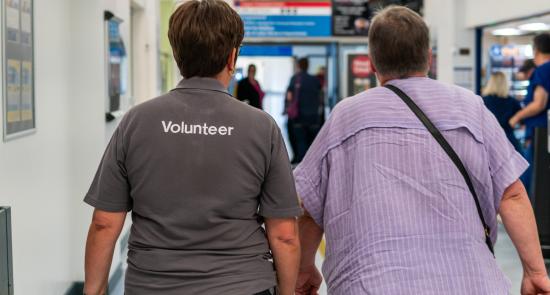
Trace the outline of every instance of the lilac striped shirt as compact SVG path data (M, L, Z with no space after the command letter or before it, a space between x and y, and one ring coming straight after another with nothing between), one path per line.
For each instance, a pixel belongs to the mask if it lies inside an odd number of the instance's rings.
M302 162L295 171L297 188L306 209L325 232L327 244L323 273L331 295L368 294L468 294L498 295L509 294L510 283L498 267L484 241L484 232L473 199L461 174L439 145L401 99L387 89L378 87L359 94L338 104ZM528 165L512 146L495 118L485 107L481 98L464 89L426 78L409 78L390 82L412 97L439 129L459 155L467 168L479 196L484 216L492 231L492 240L496 241L497 225L496 216L504 190L518 178Z

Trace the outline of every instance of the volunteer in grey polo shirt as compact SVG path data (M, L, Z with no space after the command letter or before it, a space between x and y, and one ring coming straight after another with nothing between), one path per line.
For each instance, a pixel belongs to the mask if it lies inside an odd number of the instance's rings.
M128 210L132 212L132 220L125 287L126 294L159 294L163 295L200 294L270 294L277 285L280 294L293 294L298 269L299 249L296 219L301 213L287 153L278 127L270 116L231 97L226 90L235 68L235 62L243 36L243 24L237 13L221 0L191 0L180 6L170 20L169 36L177 63L184 78L171 92L137 106L128 112L111 139L85 201L95 208L86 248L86 294L104 294L114 247Z

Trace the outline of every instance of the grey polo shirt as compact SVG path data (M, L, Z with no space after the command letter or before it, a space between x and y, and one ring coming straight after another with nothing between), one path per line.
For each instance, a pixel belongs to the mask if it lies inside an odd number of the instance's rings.
M126 294L239 294L248 295L268 289L277 284L269 246L262 226L263 218L286 218L299 216L301 211L286 150L278 127L270 116L231 97L217 80L206 78L185 79L171 92L135 107L124 117L109 143L89 191L84 201L98 209L109 211L132 211L132 225L129 244L128 262L129 266L126 277Z

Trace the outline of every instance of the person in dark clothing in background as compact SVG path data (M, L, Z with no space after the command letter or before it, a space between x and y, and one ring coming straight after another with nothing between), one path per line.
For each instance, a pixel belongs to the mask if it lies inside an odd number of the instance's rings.
M248 68L248 73L247 77L239 81L237 88L237 98L242 101L247 103L250 105L259 109L262 109L262 101L265 94L262 90L259 83L255 78L256 72L256 67L254 64L250 64Z
M550 91L550 33L543 33L538 35L534 39L534 62L537 67L533 72L529 80L528 92L523 102L524 108L518 112L510 119L509 124L514 127L521 122L526 125L526 151L525 156L531 165L522 178L529 193L531 193L532 183L534 148L534 136L536 128L547 129L547 113L550 108L548 102Z
M516 75L517 80L530 80L531 77L533 73L536 68L536 66L533 59L527 59L519 69L517 74Z
M511 118L521 109L520 103L512 97L509 96L509 86L505 74L501 72L494 72L491 76L483 92L483 100L488 109L494 114L502 128L503 128L509 140L517 151L521 153L522 150L518 140L514 134L514 130L508 123Z
M326 66L321 66L318 70L316 76L319 80L321 85L321 89L320 108L319 112L320 118L320 123L321 127L324 124L325 120L325 111L327 92Z
M295 142L295 147L293 163L299 163L305 155L309 147L312 143L320 128L320 116L319 111L321 103L321 84L318 78L309 74L308 73L309 62L307 58L302 58L298 60L298 71L291 79L287 91L286 97L287 101L287 112L289 123L289 129L293 129L293 135Z

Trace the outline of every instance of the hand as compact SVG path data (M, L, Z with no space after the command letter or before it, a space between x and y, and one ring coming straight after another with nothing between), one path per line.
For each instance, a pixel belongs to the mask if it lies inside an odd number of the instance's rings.
M509 125L513 128L517 127L515 126L519 124L520 120L515 116L513 116L509 121Z
M300 269L300 272L297 279L297 284L295 290L295 295L318 295L318 291L322 282L322 276L318 270L314 265L304 268Z
M550 280L545 272L541 274L529 275L524 274L521 289L521 295L540 295L538 294L546 295L546 294L550 295Z

